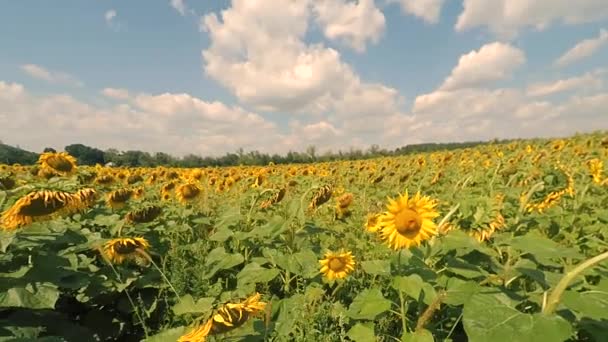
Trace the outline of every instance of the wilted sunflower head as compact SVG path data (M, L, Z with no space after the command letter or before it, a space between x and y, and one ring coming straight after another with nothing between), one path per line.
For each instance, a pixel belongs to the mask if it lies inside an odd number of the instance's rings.
M181 203L186 203L191 201L195 199L201 194L201 190L196 184L192 183L186 183L188 184L183 184L178 187L176 193L176 195L178 199Z
M83 188L85 189L78 190L74 195L74 197L78 198L78 199L83 206L88 207L92 206L95 202L97 200L98 194L96 190L92 188Z
M388 210L380 216L379 223L382 227L380 231L381 237L387 242L388 246L396 250L419 245L421 242L430 238L436 234L436 224L431 220L440 214L434 209L436 202L427 197L422 197L419 191L415 196L410 197L407 192L396 200L389 199Z
M203 324L198 325L193 329L179 338L177 342L198 342L205 341L207 336L224 333L235 329L241 326L251 317L265 310L267 303L260 301L262 294L256 293L240 303L228 303L219 308L213 316Z
M38 162L43 169L50 170L57 173L61 175L69 175L75 172L77 167L76 164L76 159L67 153L65 152L55 153L51 152L47 152L40 155Z
M139 265L147 265L149 262L149 256L146 251L150 246L148 241L142 237L135 237L131 238L115 238L108 241L104 244L103 249L104 256L113 264L121 264L126 261L134 261Z
M100 185L108 185L113 183L114 181L115 183L115 179L112 175L108 174L100 174L102 175L98 175L94 182Z
M339 279L345 278L350 272L354 271L355 261L352 252L343 252L343 251L335 253L335 252L328 251L325 255L324 259L320 260L319 262L321 266L320 271L326 278L330 280Z
M2 214L2 225L5 230L12 230L31 223L35 221L39 221L47 219L59 214L68 212L80 207L79 200L69 193L60 191L50 191L45 190L30 193L22 197L10 208Z
M133 190L129 189L119 189L111 192L107 195L107 199L106 201L107 205L113 209L119 209L125 206L127 201L131 198L133 194Z
M155 219L161 214L162 210L161 206L151 205L141 209L135 210L128 213L125 217L127 221L135 223L146 223L151 222Z
M267 304L267 303L260 301L262 294L256 293L249 297L242 302L238 303L229 303L222 306L212 318L213 322L211 329L211 334L215 334L224 333L237 328L242 325L252 316L264 310Z

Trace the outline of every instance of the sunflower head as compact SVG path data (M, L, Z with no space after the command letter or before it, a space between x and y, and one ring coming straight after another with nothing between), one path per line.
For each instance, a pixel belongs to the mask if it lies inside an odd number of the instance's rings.
M129 189L120 189L113 191L107 195L107 199L106 201L107 205L113 209L119 209L125 206L127 201L131 198L133 194L133 190Z
M40 155L38 162L43 169L50 170L58 174L63 175L69 175L73 174L76 170L76 159L67 153L65 152L55 153L51 152L47 152Z
M376 213L369 213L366 218L366 222L365 226L367 231L372 232L377 232L380 228L379 224L378 226L380 214Z
M103 252L106 258L113 264L121 264L126 261L134 261L139 265L147 265L149 262L149 256L146 251L150 246L148 241L142 237L135 237L131 238L115 238L106 242L103 247Z
M69 193L60 191L48 191L44 190L30 193L22 197L10 208L2 214L2 225L5 230L12 230L31 223L35 221L40 221L52 218L53 216L72 211L80 207L79 200Z
M181 203L186 203L191 201L195 199L201 194L201 190L196 184L192 183L188 183L179 186L176 191L176 195L178 199Z
M381 236L387 243L389 247L396 250L417 246L423 241L429 239L438 232L436 230L436 225L432 220L440 214L435 210L436 202L425 196L421 196L420 192L416 193L413 197L409 197L407 190L405 194L400 196L397 200L389 199L388 210L379 217L379 223L382 227L380 231Z
M152 205L138 210L131 211L124 217L127 221L135 223L146 223L151 222L155 219L161 214L162 210L160 206Z
M350 273L354 271L355 261L352 252L333 252L329 251L325 254L324 259L319 261L321 266L320 271L328 280L341 279L346 277Z

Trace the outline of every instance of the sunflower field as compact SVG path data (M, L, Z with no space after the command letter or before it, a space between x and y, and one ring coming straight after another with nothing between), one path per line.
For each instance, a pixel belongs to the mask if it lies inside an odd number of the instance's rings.
M608 136L601 132L552 140L534 139L457 150L364 160L308 164L185 169L167 168L120 168L81 166L67 153L43 153L36 166L0 165L0 341L465 341L608 341L608 173L603 168L608 159Z

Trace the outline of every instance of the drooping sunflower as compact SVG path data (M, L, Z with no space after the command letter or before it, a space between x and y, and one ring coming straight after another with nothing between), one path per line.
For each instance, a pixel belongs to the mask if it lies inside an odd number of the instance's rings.
M52 152L47 152L40 155L38 162L44 170L51 171L65 176L73 174L76 170L76 159L72 156L65 152L54 153Z
M81 204L78 198L67 192L57 191L51 191L45 190L30 193L22 197L10 208L2 214L2 226L4 230L13 230L19 227L30 224L33 222L46 220L81 208Z
M139 265L146 266L148 265L150 258L146 251L150 246L149 242L144 237L135 237L131 238L115 238L106 242L103 247L103 252L108 261L116 265L124 263L126 261L134 261Z
M202 342L206 341L207 336L224 333L235 329L241 326L251 317L265 310L267 303L260 301L262 294L256 293L240 303L229 303L225 304L209 319L203 324L197 325L190 331L179 338L177 342Z
M184 204L194 200L201 194L201 190L196 184L192 183L186 183L188 184L183 184L178 187L176 191L176 196L180 202Z
M84 207L89 207L93 206L93 205L97 199L97 195L98 195L96 190L92 188L85 188L77 191L73 196L77 198L83 206Z
M351 214L350 213L349 207L352 203L354 197L352 193L347 193L337 198L336 203L336 215L338 218L342 218L347 216Z
M333 186L329 184L327 184L317 190L310 202L308 208L309 211L313 211L315 210L321 205L325 203L331 199L333 192Z
M423 241L428 239L437 234L436 224L432 220L440 215L435 209L436 201L432 200L427 196L422 197L419 191L411 198L406 190L406 193L395 200L389 198L388 210L381 215L378 222L381 226L380 234L382 239L386 241L389 247L395 250L417 246Z
M127 201L131 198L133 194L133 190L129 189L119 189L111 192L107 195L106 204L114 210L122 208L125 206Z
M161 206L151 205L140 209L131 211L127 213L125 217L126 221L136 223L147 223L151 222L155 219L161 214L162 210Z
M341 279L345 278L348 274L354 271L355 261L352 252L335 252L329 251L325 254L324 259L319 261L321 266L320 271L327 279L332 280L337 279Z

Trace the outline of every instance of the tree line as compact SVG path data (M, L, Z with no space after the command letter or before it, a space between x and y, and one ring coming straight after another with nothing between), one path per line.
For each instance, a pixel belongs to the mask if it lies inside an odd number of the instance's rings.
M319 155L315 146L310 146L304 151L290 151L284 155L263 153L256 150L247 152L241 148L234 152L227 153L223 156L211 157L204 157L193 154L189 154L179 158L163 152L149 153L136 150L121 151L112 148L104 151L99 149L81 144L72 144L65 147L65 151L76 158L79 165L92 165L99 164L104 165L111 163L116 166L141 167L169 166L174 167L202 167L248 165L266 165L271 162L275 164L283 164L321 162L344 160L357 160L373 158L384 156L394 156L473 147L483 144L499 144L506 143L512 140L496 140L488 141L441 143L427 143L408 145L391 150L383 149L377 145L373 145L367 149L360 149L352 148L346 151L328 152ZM39 154L0 143L0 164L15 164L30 165L35 164L38 159ZM46 147L42 152L56 152L55 149Z

